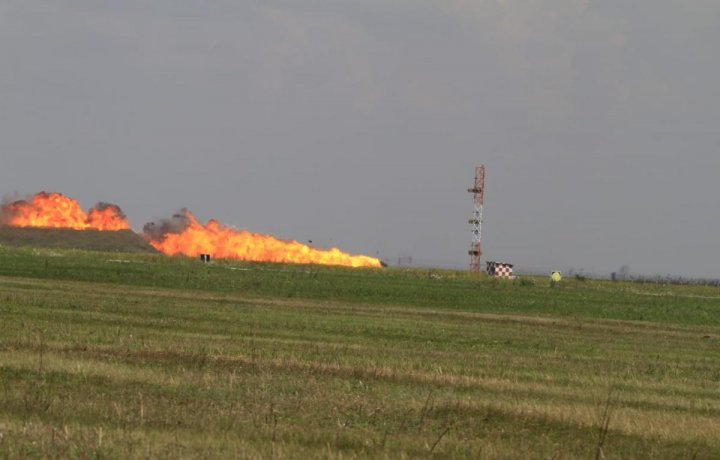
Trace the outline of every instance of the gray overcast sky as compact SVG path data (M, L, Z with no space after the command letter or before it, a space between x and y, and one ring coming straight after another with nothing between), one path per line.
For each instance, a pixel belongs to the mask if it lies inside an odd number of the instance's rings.
M399 0L213 1L165 0L4 0L0 7L0 194L58 191L78 199L85 208L101 200L119 203L137 230L147 221L187 206L202 220L212 217L242 228L388 258L393 263L401 253L432 264L467 266L470 238L471 186L474 165L487 165L484 256L539 270L575 268L605 274L627 264L633 273L720 277L720 184L720 3L716 0Z

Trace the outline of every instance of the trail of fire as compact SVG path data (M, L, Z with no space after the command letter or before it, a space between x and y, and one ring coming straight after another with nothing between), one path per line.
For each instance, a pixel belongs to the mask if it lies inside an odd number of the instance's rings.
M158 224L147 224L144 229L151 245L161 252L168 255L182 254L193 257L205 253L210 254L214 257L266 262L333 265L355 267L382 267L379 259L362 255L351 255L334 248L327 250L319 250L295 241L284 241L268 235L233 229L214 220L210 220L204 225L199 222L189 210L184 210L172 219L162 221Z
M127 220L121 209L117 205L106 203L99 203L86 213L76 200L55 192L39 192L30 199L17 201L3 205L0 209L0 224L9 226L24 227L67 228L82 230L92 229L107 231L121 230L130 228Z

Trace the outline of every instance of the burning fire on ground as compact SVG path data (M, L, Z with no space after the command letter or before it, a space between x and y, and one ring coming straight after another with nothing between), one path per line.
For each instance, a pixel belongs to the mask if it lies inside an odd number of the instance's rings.
M382 267L379 259L362 255L351 255L334 248L327 250L316 249L296 241L283 241L272 236L234 229L211 219L204 226L186 209L172 218L145 225L144 234L154 248L167 255L183 254L194 257L200 254L210 254L214 257L264 262L333 265L355 267ZM0 206L0 225L17 227L60 228L83 230L117 231L130 228L127 218L117 205L102 202L85 212L76 200L56 192L40 192L28 199L7 203Z
M368 256L347 254L336 248L325 250L316 249L296 241L284 241L268 235L233 229L214 220L210 220L204 225L197 220L189 210L183 210L170 219L145 225L144 231L152 246L162 253L169 255L182 254L193 257L206 253L214 257L266 262L334 265L356 267L381 267L381 260Z
M5 204L0 209L0 224L9 226L23 227L66 228L81 230L92 229L106 231L116 231L130 228L127 220L121 209L116 205L102 202L85 212L76 200L56 192L41 192L26 200L21 200Z

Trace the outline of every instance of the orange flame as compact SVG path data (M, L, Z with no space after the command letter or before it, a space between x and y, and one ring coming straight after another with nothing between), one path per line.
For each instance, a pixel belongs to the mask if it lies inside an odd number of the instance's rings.
M86 213L76 200L55 192L41 192L36 194L28 201L22 200L4 205L0 212L4 225L23 227L69 228L80 230L92 229L109 231L129 229L128 221L118 206L106 203L100 203Z
M218 258L227 258L248 261L287 263L332 265L356 267L382 267L379 259L362 255L351 255L334 248L327 250L316 249L295 241L284 241L268 235L240 231L223 225L213 219L209 220L206 225L202 225L189 210L183 210L183 215L177 216L186 226L178 231L162 231L154 237L149 234L153 233L153 224L145 225L146 233L149 237L151 245L166 255L182 254L193 257L206 253Z

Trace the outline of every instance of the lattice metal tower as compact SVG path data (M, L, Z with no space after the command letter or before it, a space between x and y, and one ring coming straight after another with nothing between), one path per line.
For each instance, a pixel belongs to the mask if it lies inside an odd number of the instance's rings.
M469 222L472 226L472 239L471 248L469 252L471 259L470 267L472 271L479 273L481 269L480 260L482 252L481 243L481 238L483 215L483 210L485 169L484 165L475 168L475 182L473 188L468 189L468 192L473 193L474 199L474 208L472 216Z

